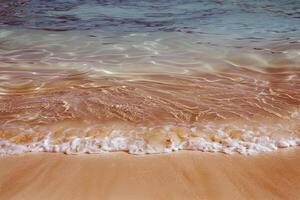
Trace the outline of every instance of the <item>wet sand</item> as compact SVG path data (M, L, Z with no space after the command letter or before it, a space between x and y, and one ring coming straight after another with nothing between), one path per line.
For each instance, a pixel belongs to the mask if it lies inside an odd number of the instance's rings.
M253 156L227 155L219 153L207 153L192 151L182 151L177 153L141 156L132 155L125 153L111 153L95 155L71 155L44 153L28 154L0 157L0 199L26 200L45 199L70 199L74 200L81 199L300 199L300 148L292 148Z

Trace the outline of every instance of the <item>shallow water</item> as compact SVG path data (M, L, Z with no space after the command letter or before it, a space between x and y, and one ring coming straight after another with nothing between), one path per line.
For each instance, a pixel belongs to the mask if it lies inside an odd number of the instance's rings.
M296 1L261 1L257 2L237 1L109 1L3 1L0 5L0 154L11 154L32 151L43 151L73 153L98 153L104 151L117 151L121 150L136 154L169 152L184 149L229 153L238 152L244 154L276 150L277 148L300 145L299 127L300 111L300 36L299 31L300 3Z

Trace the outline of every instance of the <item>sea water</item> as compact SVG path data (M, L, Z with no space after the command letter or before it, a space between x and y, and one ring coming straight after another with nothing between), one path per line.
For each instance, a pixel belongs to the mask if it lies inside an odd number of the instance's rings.
M250 154L273 151L280 148L300 145L300 1L245 1L241 0L221 1L196 1L190 0L154 1L122 0L116 1L94 0L19 0L13 1L3 0L0 4L0 155L28 152L63 152L68 154L125 151L134 154L159 153L181 150Z

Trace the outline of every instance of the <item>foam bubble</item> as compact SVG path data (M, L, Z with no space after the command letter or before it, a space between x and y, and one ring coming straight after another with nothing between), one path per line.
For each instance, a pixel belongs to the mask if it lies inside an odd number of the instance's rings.
M277 139L267 135L259 134L255 134L251 130L242 129L238 138L237 136L231 137L231 131L224 131L224 128L216 129L215 132L209 134L209 136L195 127L187 128L172 126L168 125L155 129L159 131L163 130L166 132L159 132L167 139L159 139L154 142L149 142L149 138L144 136L153 132L153 128L142 128L148 134L136 134L133 138L133 134L127 134L121 130L114 130L109 134L105 136L72 136L68 138L64 138L63 142L58 143L50 134L38 141L36 139L26 143L17 143L7 139L0 139L0 155L17 154L28 152L55 152L69 154L96 153L119 151L125 151L131 154L144 154L167 153L180 150L194 150L206 152L220 152L228 154L237 153L245 155L250 155L262 152L271 152L276 150L279 148L284 148L296 146L300 146L300 138L296 137L282 137ZM175 137L176 134L183 135L182 130L186 132L184 137Z

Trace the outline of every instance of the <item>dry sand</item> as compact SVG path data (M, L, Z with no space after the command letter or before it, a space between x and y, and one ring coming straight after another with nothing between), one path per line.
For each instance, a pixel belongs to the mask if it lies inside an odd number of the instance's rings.
M168 154L140 156L130 155L126 153L107 153L99 155L68 155L52 153L41 153L2 157L0 159L0 200L7 200L72 200L83 199L87 200L94 199L221 199L300 199L300 148L286 150L253 156L229 155L218 153L209 153L186 151Z

